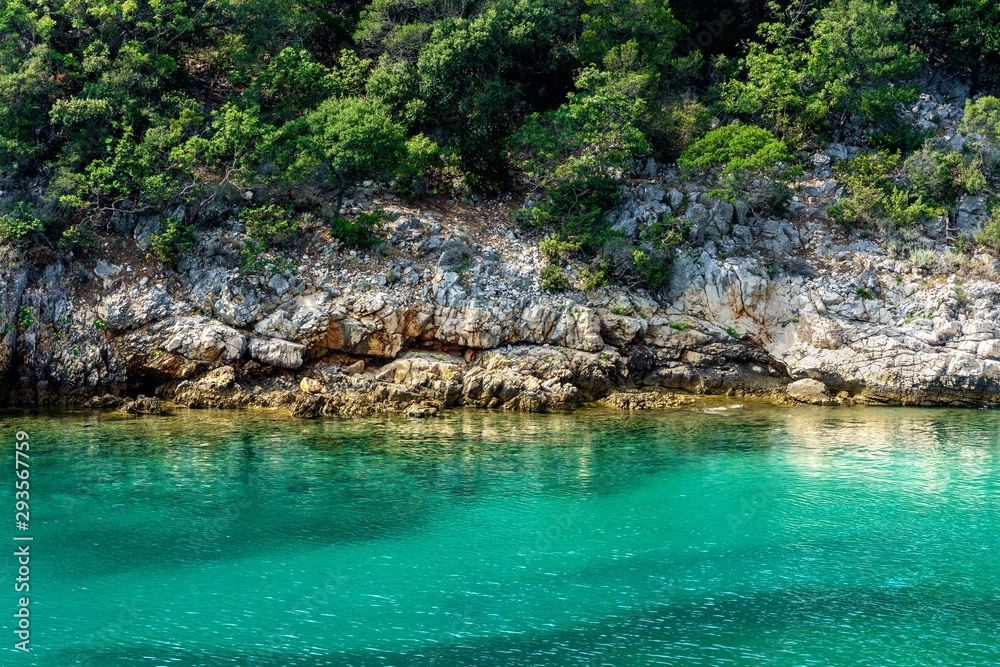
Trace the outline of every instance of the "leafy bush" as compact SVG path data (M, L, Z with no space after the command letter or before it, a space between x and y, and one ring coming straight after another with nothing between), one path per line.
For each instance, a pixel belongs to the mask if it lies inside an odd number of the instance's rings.
M954 152L944 153L926 149L916 152L905 161L908 182L915 192L929 199L949 206L955 203L962 194L977 194L987 187L986 179L982 172L981 163L974 157L965 157L959 153Z
M245 208L240 215L240 219L246 227L248 235L262 243L264 248L283 242L292 236L298 228L298 223L289 215L287 211L275 205L268 205L252 208Z
M935 59L946 59L950 66L967 73L981 82L995 85L1000 79L1000 8L994 3L982 0L921 0L899 3L901 14L909 29L909 40L919 46Z
M539 285L542 289L553 292L565 289L569 284L569 280L566 276L562 266L553 262L551 262L542 268L540 275L540 280Z
M752 207L774 210L791 196L787 181L802 172L800 168L790 165L791 157L786 144L764 128L734 124L714 130L692 144L678 159L678 164L688 177L701 173L709 173L714 167L721 189L712 195L720 194L726 201L746 200Z
M405 157L395 173L396 190L404 197L411 198L425 191L429 172L433 167L444 166L441 157L442 151L437 143L429 139L422 134L418 134L406 140Z
M554 234L547 237L540 242L539 247L541 254L551 260L554 260L565 254L578 251L581 243L577 242L564 241L558 234Z
M186 225L181 219L169 217L164 220L160 230L151 236L150 247L151 255L163 262L172 264L182 255L194 245L195 241L193 225Z
M877 122L891 118L896 104L910 102L918 92L913 86L899 85L918 69L923 59L915 48L906 44L904 26L896 6L883 4L877 0L848 0L830 3L813 16L811 11L788 11L786 23L762 23L758 32L761 41L750 43L748 55L739 63L744 77L725 82L720 93L724 108L736 113L760 115L785 137L800 138L823 128L836 119L838 123L855 114ZM798 37L808 27L810 35L803 40Z
M669 281L674 249L683 241L684 226L681 221L667 217L642 230L638 244L628 240L621 232L612 231L606 212L618 204L622 188L606 176L562 182L548 189L546 200L530 209L522 209L515 215L523 224L553 231L540 244L540 251L553 263L576 256L584 259L590 264L581 275L582 287L587 290L602 287L612 281L646 287L661 287Z
M695 141L707 133L711 126L712 114L708 107L696 100L686 97L669 98L645 113L640 119L639 123L648 138L651 145L664 159L675 160Z
M561 180L572 180L604 176L608 167L623 168L634 155L648 153L652 148L637 125L644 103L616 84L610 73L589 66L577 78L578 92L569 94L566 102L554 110L530 115L514 139L519 151L519 161L525 171L543 185L550 185Z
M904 163L909 184L915 192L934 201L945 202L954 202L955 194L951 174L957 162L961 162L961 155L954 153L945 154L926 149L917 152L910 156Z
M376 177L397 167L405 155L405 132L403 127L394 121L383 104L362 98L330 98L306 118L310 133L303 140L307 154L325 167L327 175L336 186L337 197L334 218L339 217L344 195L348 187L361 178Z
M971 100L967 101L962 120L959 125L959 131L973 138L975 150L981 162L989 169L995 169L1000 161L1000 99L992 96L984 96L975 101Z
M838 222L845 226L870 225L877 223L884 213L887 197L890 190L889 177L898 168L900 157L897 153L877 152L879 153L860 154L850 161L838 163L834 168L840 182L844 183L850 195L828 208L828 213Z
M58 244L61 249L68 250L75 248L80 248L85 250L89 250L95 248L97 244L97 239L90 227L91 226L85 221L75 225L71 226L64 230L59 240Z
M925 131L905 122L897 126L879 130L869 136L868 141L873 148L880 151L910 153L920 148L926 140L935 136L936 131L933 127Z
M665 68L673 51L684 31L682 24L676 18L665 0L586 0L586 12L580 16L585 27L576 44L577 54L586 63L604 63L617 52L633 50L635 54L632 59L658 73Z
M983 172L981 163L977 160L965 160L957 166L957 172L954 177L954 181L957 187L969 195L976 195L986 190L988 186L987 179Z
M18 312L18 324L21 329L28 330L35 321L33 311L29 308L25 307L21 307Z
M554 228L560 240L574 244L579 250L592 251L604 242L610 232L610 224L605 218L605 213L617 205L621 197L622 187L607 176L593 176L560 182L546 190L546 200L530 209L521 209L516 214L516 218L523 223L540 228Z
M980 229L975 233L974 237L977 244L995 251L1000 251L1000 211L993 211L983 223Z
M384 211L378 209L370 213L358 215L356 220L352 221L343 216L338 216L333 219L331 229L333 236L346 245L352 247L370 248L378 245L381 241L374 233L388 218Z
M983 96L976 100L968 100L958 129L966 135L979 134L992 142L1000 142L1000 99L992 96Z
M270 60L255 78L248 92L252 95L260 106L266 109L277 119L293 117L303 109L314 107L320 102L335 93L345 92L341 82L333 78L329 68L315 60L309 52L300 48L286 47Z
M581 282L581 287L584 291L588 291L602 288L608 285L609 279L605 263L598 261L595 265L582 269L579 275Z
M631 243L620 235L608 237L597 256L595 266L607 279L628 285L655 289L664 287L669 283L672 273L673 260L675 249L683 243L686 229L682 221L667 216L642 231L638 244Z
M0 240L13 241L19 241L41 230L43 225L39 219L34 216L32 206L27 202L22 201L14 204L9 212L0 215Z
M925 204L922 197L918 196L914 199L908 192L895 188L890 188L884 202L885 209L884 213L887 218L899 226L913 226L919 219L940 216L945 212L942 208Z

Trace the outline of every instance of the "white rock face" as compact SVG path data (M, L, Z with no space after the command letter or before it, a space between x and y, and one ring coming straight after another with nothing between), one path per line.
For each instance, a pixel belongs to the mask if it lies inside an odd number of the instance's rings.
M177 319L168 331L173 333L162 346L164 350L176 353L188 359L196 360L228 362L238 359L246 351L247 341L246 336L239 331L203 317L187 317Z
M250 343L249 350L252 357L264 364L289 369L297 369L302 365L306 348L303 345L280 339L273 339L253 338Z

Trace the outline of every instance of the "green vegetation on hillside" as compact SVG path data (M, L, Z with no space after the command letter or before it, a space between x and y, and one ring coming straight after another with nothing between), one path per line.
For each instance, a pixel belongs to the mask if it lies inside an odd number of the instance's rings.
M677 160L684 174L711 181L717 195L765 214L777 214L791 197L787 185L809 152L861 123L873 150L839 171L848 195L835 211L842 224L911 226L916 218L940 214L963 195L991 191L1000 153L1000 101L988 96L969 103L960 129L969 137L964 153L946 155L923 146L930 135L900 116L917 97L914 75L929 61L985 88L1000 84L1000 4L983 0L674 1L670 0L151 0L121 3L109 0L7 0L0 10L0 175L8 185L0 204L0 236L8 243L84 249L113 216L158 212L171 221L154 240L152 255L171 262L193 242L192 230L240 218L259 250L290 236L304 213L322 219L351 246L375 242L368 222L344 219L341 205L349 188L371 178L392 183L398 196L413 197L433 189L463 196L528 186L541 204L517 213L524 223L542 230L551 264L545 284L563 288L562 263L572 256L587 258L586 287L614 280L653 286L665 284L673 249L684 239L684 225L668 214L630 241L612 230L605 213L617 207L621 177L637 159ZM246 190L267 190L267 204L250 202ZM326 190L322 197L303 196L305 182Z

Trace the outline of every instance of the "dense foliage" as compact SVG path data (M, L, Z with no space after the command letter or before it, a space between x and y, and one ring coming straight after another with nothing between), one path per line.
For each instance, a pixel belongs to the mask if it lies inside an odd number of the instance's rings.
M663 283L665 258L683 232L668 218L633 247L612 234L603 214L616 206L619 179L636 158L677 159L688 174L714 179L721 194L773 212L788 199L784 182L796 172L797 151L835 137L849 121L862 122L879 156L854 162L847 190L855 193L838 212L845 224L862 224L872 218L908 220L919 212L953 204L957 196L982 190L1000 155L1000 102L989 96L970 104L961 129L972 138L966 156L940 157L922 151L926 134L899 119L900 105L914 101L913 75L928 60L988 86L1000 83L1000 6L986 0L709 0L189 0L6 0L0 10L0 174L24 194L0 200L0 236L9 243L48 242L53 248L85 248L113 216L159 212L170 221L156 236L152 254L170 262L191 243L194 228L239 218L259 250L293 234L303 213L321 217L349 245L371 245L371 225L343 218L341 202L349 188L371 178L393 183L399 196L413 197L432 188L465 195L527 185L543 203L522 215L551 239L553 265L574 252L594 259L589 285L620 277L650 284ZM248 202L247 190L264 188L271 194L270 208ZM325 184L325 198L301 198L302 183ZM909 183L893 183L890 164L909 167ZM565 287L552 268L547 285Z

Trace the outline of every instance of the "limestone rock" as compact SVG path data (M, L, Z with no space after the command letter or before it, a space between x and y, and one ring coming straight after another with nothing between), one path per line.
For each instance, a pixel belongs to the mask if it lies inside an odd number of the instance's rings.
M344 368L344 372L350 375L361 373L365 372L365 364L364 360L359 360L355 362Z
M174 352L192 360L221 361L226 362L235 360L242 356L248 344L245 335L235 329L203 317L186 317L177 319L169 329L173 334L163 345L163 349L169 352Z
M300 382L300 388L304 393L317 394L323 393L323 385L318 380L311 378L303 378Z
M412 404L405 409L404 413L407 417L414 418L425 418L438 415L440 411L438 407L422 404Z
M94 396L85 403L85 407L93 409L98 409L115 408L122 404L123 400L122 398L110 394L106 394L102 396Z
M790 383L786 388L787 394L793 399L800 402L817 405L831 405L835 403L834 399L828 393L826 385L819 381L814 379L807 378Z
M160 399L155 397L148 397L140 394L137 398L124 400L119 408L119 411L131 414L160 414L162 411L162 404Z
M289 369L297 369L302 365L306 349L304 345L285 340L273 338L271 339L255 338L250 341L249 349L251 356L262 363L273 366Z
M674 408L694 403L696 399L669 393L648 391L640 392L616 392L609 395L600 401L600 404L622 410L640 410Z

